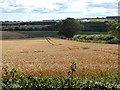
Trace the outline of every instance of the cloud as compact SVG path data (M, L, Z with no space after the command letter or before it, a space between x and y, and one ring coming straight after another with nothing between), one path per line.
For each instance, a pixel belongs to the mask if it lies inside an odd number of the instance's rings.
M65 3L69 2L67 1L69 0L59 0L61 1L53 0L28 0L30 1L26 0L6 0L4 1L2 0L0 4L0 9L3 9L1 10L0 11L0 12L5 13L7 12L10 13L10 10L12 14L13 12L14 11L15 14L16 12L15 11L19 10L18 8L23 8L27 9L27 11L25 10L21 11L21 9L20 10L19 13L23 12L28 13L37 12L37 11L41 13L42 12L52 12L50 11L55 12L55 11L58 12L63 10L68 7L66 5ZM16 10L12 10L14 9L18 9ZM9 10L5 10L8 9L9 8ZM39 9L41 10L38 10ZM44 10L46 11L43 11Z
M87 2L87 7L88 7L87 11L89 12L88 15L91 16L89 15L93 16L97 15L96 16L98 15L99 16L110 16L108 15L112 16L113 14L113 16L118 14L118 2L113 0L108 1L106 0L105 1L101 0L101 1L98 2L100 3L96 2ZM90 0L93 1L95 0Z
M90 7L94 8L97 7L101 7L109 9L117 9L118 5L118 3L104 3L96 4L89 2L87 6Z
M118 13L118 0L0 0L0 13L8 13L10 14L15 13L34 14L45 14L43 13L50 14L54 17L57 13L59 15L57 16L64 15L60 17L62 17L66 16L66 15L80 18L81 17L101 16L117 15Z
M28 7L28 9L31 9L31 11L34 11L34 10L32 10L32 9L40 8L43 9L49 12L49 11L53 11L54 12L54 10L60 10L61 6L63 6L65 2L66 3L68 0L60 0L59 2L58 0L29 0L29 2L25 2L25 0L16 0L16 3L23 4L24 3L24 6ZM32 7L32 9L30 8L29 7ZM39 10L38 10L39 11ZM40 11L41 11L41 10Z
M0 5L0 12L3 13L17 13L15 12L20 13L21 13L25 11L26 7L24 5L20 4L16 4L15 1L16 0L3 0L5 1L1 0Z
M71 3L68 3L68 8L64 11L69 12L79 12L82 13L80 12L84 13L86 10L86 4L87 6L86 1L87 0L75 0L71 1Z
M87 0L87 2L90 2L95 4L108 3L117 3L119 1L117 0L88 0L90 1Z
M54 11L60 13L64 12L64 9L65 11L68 7L69 6L64 3L60 3L56 2L58 3L53 3L57 6L59 7L57 8L55 8Z
M26 12L30 13L31 12L32 14L32 10L34 12L50 12L48 11L52 12L50 11L55 12L79 12L86 13L87 9L87 8L91 7L95 7L93 8L98 7L111 8L115 8L117 7L116 3L117 5L117 0L89 0L91 1L85 0L28 0L30 1L26 0L1 0L0 3L0 8L2 8L3 9L2 12L7 11L7 10L4 10L7 9L9 8L9 14L11 10L11 12L13 12L13 8L14 9L18 9L16 10L14 10L15 11L19 12L17 11L20 10L20 12ZM23 8L28 10L27 11L22 9L19 8ZM38 10L39 9L41 10ZM43 11L44 10L46 11Z

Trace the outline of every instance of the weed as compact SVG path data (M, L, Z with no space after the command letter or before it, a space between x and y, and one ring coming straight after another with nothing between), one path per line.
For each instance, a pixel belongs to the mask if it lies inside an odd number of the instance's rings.
M18 72L14 69L13 68L10 72L10 70L8 70L8 67L6 67L2 70L4 70L4 74L2 88L4 90L47 90L45 89L53 90L51 89L55 88L59 90L61 90L65 88L70 88L68 89L75 88L79 88L81 90L108 90L113 89L115 90L116 88L116 83L117 85L116 81L114 81L114 79L112 80L115 82L114 83L112 82L107 81L107 79L114 78L115 78L116 77L112 77L110 76L109 78L105 78L104 79L103 75L97 79L95 79L97 80L88 78L82 79L78 78L74 77L74 76L76 69L76 63L74 62L72 62L70 66L70 69L68 73L68 77L64 78L66 77L56 77L58 78L52 77L36 77L33 75L32 74L28 76L23 75L25 74L16 73ZM8 77L9 76L11 77Z

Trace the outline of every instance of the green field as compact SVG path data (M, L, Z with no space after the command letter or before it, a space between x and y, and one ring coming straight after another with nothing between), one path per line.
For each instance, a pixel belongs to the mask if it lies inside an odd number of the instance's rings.
M32 37L57 37L58 35L58 31L16 31L20 33L26 34Z
M2 35L1 33L2 36L1 36L3 40L6 39L15 39L28 38L42 37L57 37L58 35L58 31L2 31Z

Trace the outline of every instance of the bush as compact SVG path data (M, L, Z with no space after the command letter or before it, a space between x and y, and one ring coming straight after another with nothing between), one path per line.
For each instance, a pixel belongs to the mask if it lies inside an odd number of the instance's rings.
M73 38L74 40L83 39L81 40L86 39L87 35L74 35Z
M88 35L87 37L86 35L86 40L93 40L94 36L95 35Z
M84 35L74 35L73 40L78 40L82 41L82 40L86 42L99 42L104 43L115 44L119 44L120 42L119 38L118 40L117 37L110 35L101 35L103 34L97 35L86 35L82 34Z
M116 38L112 39L107 42L110 44L120 44L120 40Z
M95 35L93 39L94 40L103 40L104 36L100 35Z
M73 38L73 40L75 40L79 39L80 35L74 35Z
M110 34L118 38L119 40L120 38L120 20L108 20L110 21L106 24L108 24L110 28L109 29L109 34Z
M108 35L95 35L94 38L94 40L103 40L107 41L115 38L114 36Z
M86 39L87 35L80 35L79 39Z
M103 39L103 40L107 40L105 41L110 40L114 39L114 36L109 35L105 35Z

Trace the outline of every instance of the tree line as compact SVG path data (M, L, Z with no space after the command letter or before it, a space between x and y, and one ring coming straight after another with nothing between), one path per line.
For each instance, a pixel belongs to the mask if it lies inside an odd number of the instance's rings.
M100 23L94 22L93 23L91 26L89 22L85 23L81 23L77 20L73 18L68 18L59 22L52 21L52 22L45 21L43 22L6 22L2 23L3 27L2 25L2 30L5 31L59 31L59 33L57 33L61 36L70 37L72 37L80 31L85 31L85 28L88 28L88 31L93 31L91 30L89 30L92 26L95 27L94 25L96 24L96 28L97 27L96 30L92 30L95 31L106 31L110 33L108 34L110 34L117 37L118 38L120 38L120 21L116 19L117 20L110 20L106 22L105 21L106 26L104 25L99 25L99 26L98 28L97 25L97 24L101 24ZM104 26L103 28L106 28L103 30L99 28L99 27L101 27ZM86 24L88 25L85 25Z

